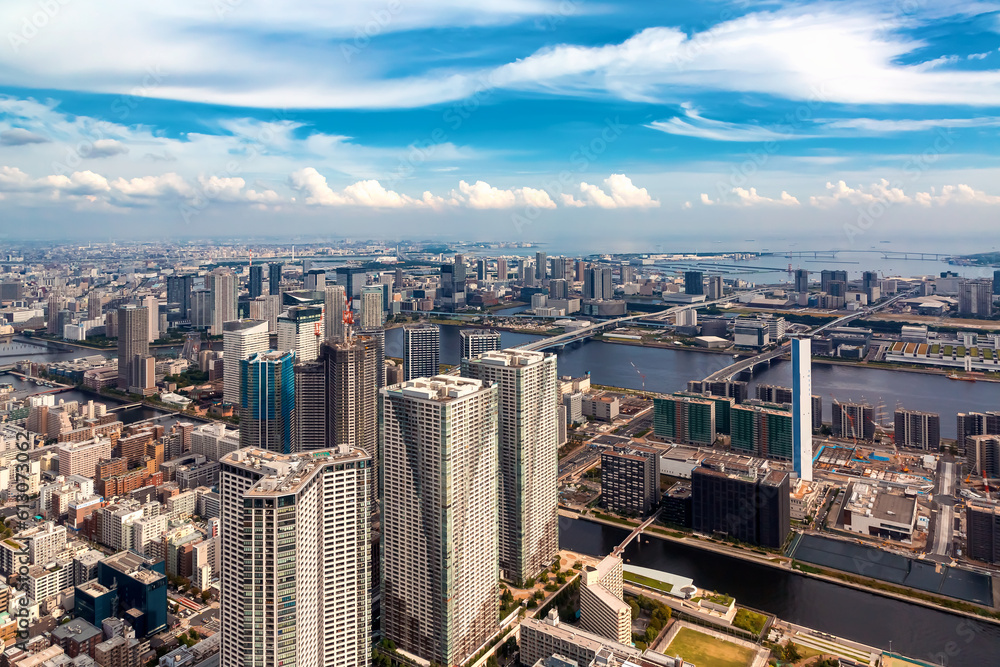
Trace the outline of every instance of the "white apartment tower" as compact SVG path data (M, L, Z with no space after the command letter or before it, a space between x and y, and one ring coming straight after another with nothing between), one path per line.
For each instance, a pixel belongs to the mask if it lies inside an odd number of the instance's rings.
M224 402L234 405L238 405L240 401L240 376L241 368L239 362L248 358L259 352L264 352L269 349L268 334L268 322L249 319L241 319L224 323L223 328L224 362L223 366L224 388Z
M215 335L222 335L224 331L223 323L237 319L237 300L238 296L237 287L238 283L237 278L231 270L219 268L207 275L205 281L206 287L211 290L212 313L211 327L210 334Z
M792 350L793 398L792 414L793 430L793 467L799 478L807 482L812 481L813 444L812 391L811 364L811 339L807 337L796 337L791 340Z
M501 336L499 331L487 329L464 329L460 331L461 351L461 358L466 359L470 359L489 351L496 351L501 349Z
M336 449L285 455L253 448L235 451L222 458L220 488L222 508L221 535L221 667L366 667L370 663L369 531L370 495L372 470L370 457L359 449L342 446Z
M474 653L499 627L498 547L498 487L497 388L472 379L438 375L381 389L380 449L382 472L382 634L404 651L443 665L459 664Z
M296 354L296 361L303 362L313 361L318 357L320 345L324 331L323 308L318 306L291 306L277 319L277 342L278 350L283 351L293 350Z
M347 308L346 293L344 285L325 285L325 340L342 340L345 334L343 318L344 312Z
M500 507L499 530L500 571L504 578L516 582L523 582L536 575L551 563L558 550L558 493L559 386L556 356L538 352L509 349L482 353L478 358L462 360L462 376L481 380L485 385L496 384L499 389Z
M361 330L370 330L382 328L385 325L383 305L384 294L382 286L362 286L359 323Z
M440 359L440 330L437 325L429 324L419 324L403 326L403 342L404 380L408 381L413 379L430 377L438 375Z

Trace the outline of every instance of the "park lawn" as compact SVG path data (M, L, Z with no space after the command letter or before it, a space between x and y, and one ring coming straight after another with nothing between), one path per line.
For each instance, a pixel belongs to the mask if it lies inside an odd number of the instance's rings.
M627 571L623 573L623 578L627 581L668 593L672 592L672 584Z
M750 649L707 635L689 628L682 628L673 639L665 652L669 656L679 655L685 660L692 663L698 667L746 667L751 664L754 654Z

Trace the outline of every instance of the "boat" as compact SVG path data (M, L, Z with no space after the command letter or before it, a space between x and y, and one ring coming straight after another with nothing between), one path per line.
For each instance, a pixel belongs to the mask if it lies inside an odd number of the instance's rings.
M948 379L955 380L965 381L970 382L977 382L976 378L968 376L961 376L955 373L948 375Z

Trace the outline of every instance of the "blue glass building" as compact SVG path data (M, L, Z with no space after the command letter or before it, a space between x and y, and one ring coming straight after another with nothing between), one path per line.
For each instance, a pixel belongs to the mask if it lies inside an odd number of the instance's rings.
M282 453L291 453L292 447L295 398L294 371L295 353L291 351L269 351L256 354L241 362L240 377L240 435L241 447L256 447Z

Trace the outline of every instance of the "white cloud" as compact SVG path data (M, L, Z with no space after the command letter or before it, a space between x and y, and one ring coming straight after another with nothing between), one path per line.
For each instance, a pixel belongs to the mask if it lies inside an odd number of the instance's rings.
M827 195L811 196L809 201L812 206L827 207L843 202L855 205L866 204L877 201L895 204L903 204L910 203L914 200L899 187L891 185L887 179L881 179L877 182L866 186L850 187L842 179L835 184L830 182L826 183Z
M0 145L9 146L16 146L46 143L50 141L48 138L22 128L12 128L8 130L0 131Z
M946 185L941 188L939 193L933 188L928 192L917 192L914 198L917 203L924 206L955 204L978 205L1000 205L1000 196L988 194L964 184Z
M804 134L797 136L787 132L783 132L758 125L725 122L704 118L699 112L687 104L683 104L685 118L675 117L666 120L649 123L646 127L670 134L721 141L742 142L758 142L805 138Z
M892 30L901 24L892 7L877 3L787 5L722 22L694 34L672 26L650 27L620 43L592 46L567 44L544 48L497 67L463 67L431 60L411 74L397 75L401 55L370 39L390 31L503 23L528 17L565 16L563 5L555 0L520 0L469 4L456 0L408 2L395 14L380 0L339 4L336 12L310 0L217 2L136 3L131 0L106 0L96 5L60 4L60 15L48 22L43 35L24 47L0 49L0 67L6 85L178 99L237 106L303 108L409 108L465 99L484 89L507 88L579 96L607 94L630 100L674 100L694 89L770 95L797 100L818 100L850 104L941 104L983 106L1000 104L1000 71L943 67L950 59L902 64L927 43ZM963 13L963 7L925 5L904 18L907 28ZM38 9L35 0L7 0L0 4L0 23L15 26ZM277 33L289 37L280 51L262 46L263 36ZM93 33L106 36L101 49L90 48ZM364 67L343 51L364 51ZM123 58L121 54L155 54L155 64L141 57ZM586 4L573 3L572 12L588 11ZM216 24L221 28L207 31L203 27Z
M89 144L82 152L81 157L88 158L105 158L128 153L128 147L118 140L112 139L99 139Z
M706 192L700 195L701 204L708 206L717 205L740 207L765 206L800 206L800 201L783 190L778 198L772 198L759 194L754 186L748 189L740 187L735 187L730 191L732 196L724 199L712 200Z
M983 53L975 53L967 55L967 60L983 60L989 56L992 52L985 52Z
M197 194L196 189L177 173L169 172L161 175L153 175L129 179L119 178L111 182L112 188L119 194L129 198L146 199L158 199L167 197L194 198Z
M932 119L874 119L870 118L830 119L820 119L815 121L825 129L842 130L857 130L878 133L916 132L942 128L957 128L1000 127L1000 117L992 116L983 116L974 118L954 118Z
M623 174L613 174L603 181L604 189L585 182L580 183L579 188L581 196L580 201L584 205L607 209L626 208L652 208L660 206L660 202L650 196L646 188L639 188L634 185L629 177Z

